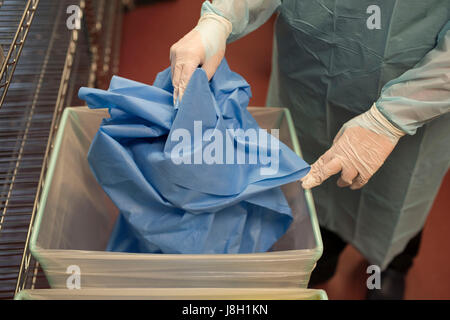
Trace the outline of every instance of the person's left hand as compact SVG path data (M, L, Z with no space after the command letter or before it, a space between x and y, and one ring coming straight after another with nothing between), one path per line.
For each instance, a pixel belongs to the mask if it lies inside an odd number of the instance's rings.
M372 176L383 164L398 142L399 138L406 134L394 126L382 115L374 105L370 110L360 115L345 123L334 139L332 147L317 160L311 167L311 171L302 180L302 188L309 189L317 186L334 174L342 172L337 184L340 187L349 187L354 190L361 188L367 183Z

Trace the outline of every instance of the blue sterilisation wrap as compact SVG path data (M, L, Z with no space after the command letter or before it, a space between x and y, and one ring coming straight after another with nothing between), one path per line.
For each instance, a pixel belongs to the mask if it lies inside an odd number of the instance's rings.
M110 118L104 119L90 149L88 160L96 179L119 209L120 213L107 249L111 251L161 253L240 253L265 252L285 233L292 221L292 213L279 186L301 179L309 170L309 166L286 146L261 129L246 109L251 95L249 84L239 75L231 71L224 59L210 83L203 69L196 70L187 87L182 100L176 109L173 105L173 91L170 69L160 72L152 86L117 77L113 78L108 91L82 87L78 95L87 102L90 108L109 108Z

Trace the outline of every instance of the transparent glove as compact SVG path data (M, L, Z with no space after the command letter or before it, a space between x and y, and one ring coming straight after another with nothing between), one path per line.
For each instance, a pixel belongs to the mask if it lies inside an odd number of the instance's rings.
M209 79L211 79L218 67L224 56L227 39L232 30L232 25L228 20L215 14L205 14L200 19L196 27L171 47L170 51L170 55L172 74L172 80L174 88L174 105L177 105L181 99L189 81L196 68L200 66L204 69Z
M334 139L332 147L313 164L309 173L301 180L303 188L308 189L315 187L319 185L331 176L341 172L341 175L337 183L339 187L349 187L354 190L362 188L369 180L376 171L381 167L400 139L405 133L394 126L382 115L374 105L370 110L360 115L345 123Z

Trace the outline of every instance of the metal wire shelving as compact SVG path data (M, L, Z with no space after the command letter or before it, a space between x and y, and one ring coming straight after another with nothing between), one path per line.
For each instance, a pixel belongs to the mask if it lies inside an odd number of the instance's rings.
M0 106L2 105L9 87L20 56L32 22L34 17L37 6L39 4L39 0L28 0L25 5L25 7L9 49L7 53L0 71ZM20 1L7 1L4 5L2 10L8 14L3 17L2 21L6 22L13 21L16 17L16 15L21 13L21 5Z
M23 289L44 288L48 286L45 277L38 264L32 257L28 249L28 243L40 197L53 140L64 106L83 104L77 99L77 92L80 86L103 86L117 70L118 46L120 40L121 0L57 0L2 0L0 4L0 42L5 58L1 65L0 84L0 298L8 299L13 297L14 293ZM83 12L83 24L80 30L67 28L67 7L75 3ZM91 37L96 32L96 38Z

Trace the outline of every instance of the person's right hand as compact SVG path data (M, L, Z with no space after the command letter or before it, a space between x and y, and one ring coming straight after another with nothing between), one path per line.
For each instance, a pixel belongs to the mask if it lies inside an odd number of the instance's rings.
M200 19L197 26L171 47L170 51L170 55L172 75L172 81L174 89L174 105L177 105L182 98L183 94L192 75L198 66L202 66L206 73L209 80L211 79L221 62L225 54L226 41L232 30L232 25L228 20L220 16L213 14L205 14Z

